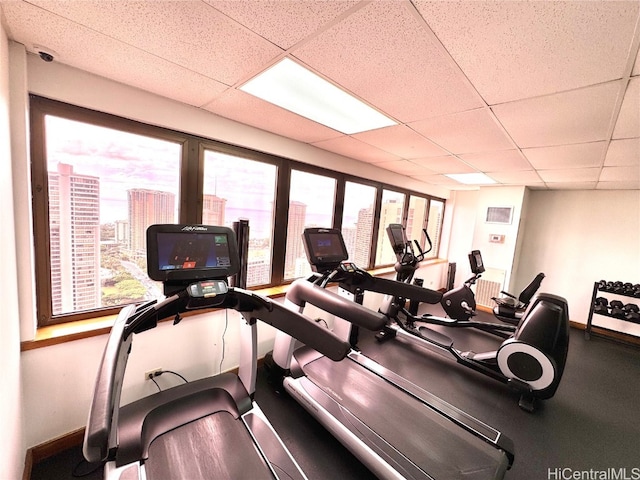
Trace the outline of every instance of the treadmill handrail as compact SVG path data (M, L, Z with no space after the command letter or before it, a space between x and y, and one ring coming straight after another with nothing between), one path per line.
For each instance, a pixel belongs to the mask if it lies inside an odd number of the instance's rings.
M298 279L292 283L291 287L287 290L286 299L299 307L304 307L304 303L309 303L333 315L340 317L355 325L371 330L380 330L386 323L387 317L381 313L373 311L324 288L303 279ZM305 344L314 348L311 344L304 342Z
M132 333L139 333L157 326L157 320L195 309L188 304L190 299L186 291L174 295L159 303L150 306L144 305L136 311L135 305L129 305L121 310L112 328L99 368L83 444L83 453L88 462L98 462L107 460L111 449L117 447L116 433L118 422L118 413L124 373L133 337ZM250 312L245 317L260 320L298 339L336 362L346 357L350 350L350 344L302 314L291 310L280 304L252 292L236 288L230 288L226 294L208 299L204 304L200 298L195 308L205 308L234 309L240 312Z
M330 281L343 283L350 286L356 287L364 291L369 291L417 301L424 303L436 304L440 303L443 293L420 286L381 277L376 277L352 264L345 264L349 267L339 267L326 277Z
M263 298L249 291L236 288L230 290L252 299L257 298L256 306L251 312L251 316L288 334L333 360L338 361L346 357L350 350L349 343L340 339L337 335L305 316L288 308L277 302L264 303Z
M125 339L125 329L126 323L135 308L134 305L129 305L121 310L113 326L105 349L102 358L97 376L92 403L90 407L83 445L83 455L87 461L94 463L106 460L108 456L110 447L115 439L110 437L113 431L112 426L117 424L121 387L118 383L122 380L130 345L132 340L131 336Z

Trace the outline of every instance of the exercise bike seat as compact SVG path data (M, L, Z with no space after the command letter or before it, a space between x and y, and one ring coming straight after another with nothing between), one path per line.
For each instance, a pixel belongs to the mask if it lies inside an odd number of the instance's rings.
M500 319L512 323L517 324L522 317L531 300L539 288L543 279L545 278L545 274L541 272L534 278L528 286L524 288L518 297L505 291L499 292L505 296L501 297L491 297L496 304L493 310L495 316Z

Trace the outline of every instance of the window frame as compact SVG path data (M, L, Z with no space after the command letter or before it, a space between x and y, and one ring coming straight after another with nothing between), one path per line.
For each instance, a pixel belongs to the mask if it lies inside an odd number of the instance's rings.
M373 180L290 159L201 136L161 127L31 94L30 99L30 134L33 242L35 264L34 271L35 276L37 324L41 327L116 314L123 306L107 307L52 316L50 241L45 116L50 115L182 144L178 219L182 223L200 223L202 219L204 180L204 151L208 150L275 165L277 170L274 209L273 239L270 284L250 287L256 289L287 284L293 280L284 280L286 242L291 172L295 170L334 178L336 184L332 228L342 229L346 181L376 187L369 265L359 265L363 269L384 268L393 264L376 265L375 253L378 240L382 194L385 189L405 195L401 222L406 225L410 195L427 199L429 207L431 199L441 201L446 209L446 199ZM426 226L429 213L428 207L423 224Z

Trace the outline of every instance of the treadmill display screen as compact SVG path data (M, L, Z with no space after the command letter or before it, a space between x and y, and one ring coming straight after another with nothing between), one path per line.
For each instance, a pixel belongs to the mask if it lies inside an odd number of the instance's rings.
M308 259L310 264L314 266L339 263L347 259L348 255L340 230L334 229L308 228L303 231L303 241Z
M226 227L221 227L198 225L152 225L147 231L147 263L149 277L154 280L165 281L180 281L221 278L235 274L238 270L238 259L237 248L233 231Z

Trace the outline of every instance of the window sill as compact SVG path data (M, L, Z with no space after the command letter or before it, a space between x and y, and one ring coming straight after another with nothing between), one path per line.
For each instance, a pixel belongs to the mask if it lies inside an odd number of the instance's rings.
M62 324L38 328L34 339L21 342L21 351L27 351L92 337L97 336L104 335L109 333L117 315L109 315L85 320L70 322ZM256 290L255 292L270 298L274 298L281 297L285 295L289 285L282 285ZM384 267L368 271L375 276L381 276L395 273L394 267ZM445 262L445 259L431 259L423 262L421 266L427 266Z

